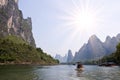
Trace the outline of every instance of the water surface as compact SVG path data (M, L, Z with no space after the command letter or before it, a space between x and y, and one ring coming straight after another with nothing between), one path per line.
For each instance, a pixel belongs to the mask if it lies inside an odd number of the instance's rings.
M48 66L31 66L15 65L17 66L13 65L8 65L6 66L0 66L0 80L120 80L120 67L102 67L96 66L84 65L84 71L77 71L75 70L76 66L74 65L64 65Z

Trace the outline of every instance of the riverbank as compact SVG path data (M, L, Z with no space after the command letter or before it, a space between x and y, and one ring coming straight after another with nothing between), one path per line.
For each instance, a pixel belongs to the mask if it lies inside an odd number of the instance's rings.
M45 66L56 65L60 65L57 63L37 63L25 62L18 63L12 62L7 62L5 63L0 63L0 65L33 65L37 66L37 65L41 66Z

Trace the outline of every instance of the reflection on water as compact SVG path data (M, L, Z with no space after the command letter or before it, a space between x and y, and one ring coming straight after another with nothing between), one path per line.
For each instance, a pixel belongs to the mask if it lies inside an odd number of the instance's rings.
M33 79L37 76L35 74L34 76L33 69L33 68L29 66L18 65L14 66L16 65L11 65L7 66L0 66L0 80L35 80Z
M72 65L65 65L49 66L27 66L19 65L15 66L11 65L11 66L9 65L7 66L0 66L0 80L120 80L120 68L118 67L107 67L91 66L84 66L84 71L77 71L75 70L76 66Z

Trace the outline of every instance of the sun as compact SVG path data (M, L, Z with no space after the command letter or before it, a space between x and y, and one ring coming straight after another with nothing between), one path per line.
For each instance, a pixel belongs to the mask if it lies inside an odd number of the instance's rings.
M86 11L80 11L82 12L78 11L77 13L73 15L73 22L77 28L81 29L88 30L91 28L93 28L93 26L95 23L95 16L89 11L84 12Z
M101 12L102 8L97 7L97 8L93 6L90 2L90 0L71 0L72 6L70 6L67 10L65 7L64 14L64 15L59 16L59 19L61 19L63 23L62 25L64 28L64 30L69 31L71 31L71 33L73 37L79 35L83 34L83 33L87 34L91 34L93 33L94 35L94 31L98 30L100 28L96 26L100 25L98 24L101 24L102 20L102 16L98 16L100 15L99 13Z
M74 0L72 0L73 5L72 10L67 12L67 15L60 17L61 18L64 20L65 20L66 23L65 24L66 26L70 26L70 29L72 27L76 33L82 31L80 32L85 31L89 32L93 30L94 30L95 27L97 23L97 18L98 20L97 16L97 12L98 12L96 8L95 10L95 8L90 6L89 2L81 2L84 0L78 0L78 2Z

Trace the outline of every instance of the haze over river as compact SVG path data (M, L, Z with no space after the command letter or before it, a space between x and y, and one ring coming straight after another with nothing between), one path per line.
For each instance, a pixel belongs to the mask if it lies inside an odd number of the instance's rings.
M84 71L76 71L75 68L76 70L76 65L63 65L47 66L37 66L15 65L8 65L6 66L0 66L0 80L120 80L120 67L103 67L87 65L84 65Z

